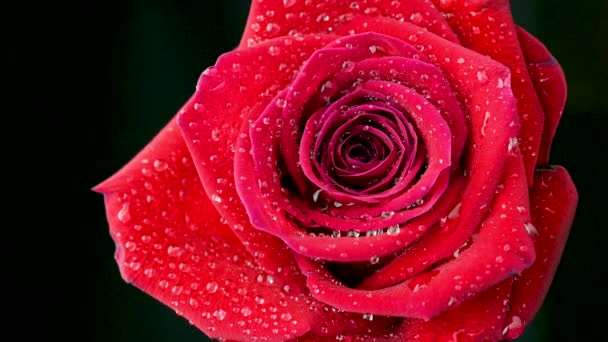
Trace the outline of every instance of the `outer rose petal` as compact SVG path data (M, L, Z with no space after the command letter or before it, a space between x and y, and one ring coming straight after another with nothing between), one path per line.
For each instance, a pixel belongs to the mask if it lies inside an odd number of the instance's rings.
M544 300L554 276L567 239L574 216L578 200L578 196L572 180L565 169L561 167L556 167L552 169L538 170L535 174L534 185L531 191L531 206L532 222L538 230L539 235L535 242L537 261L519 277L515 280L511 296L511 311L506 322L506 336L510 339L518 337L523 331L526 325L533 319Z
M304 34L332 33L340 26L350 21L356 16L382 16L409 22L456 43L458 39L441 13L427 0L404 0L400 1L386 0L375 0L372 7L368 4L360 5L356 1L344 0L318 0L314 1L294 0L271 0L259 1L253 1L250 13L240 45L241 48L251 46L263 41L286 35Z
M545 115L545 122L538 159L538 165L547 165L549 162L549 154L551 145L566 102L567 88L565 77L563 71L558 63L543 44L530 34L520 27L516 27L520 43L522 47L529 73L544 111Z
M346 288L336 280L324 268L304 257L297 257L298 263L307 277L307 284L315 297L322 301L347 311L413 318L430 319L444 312L450 307L469 300L474 296L502 281L522 272L534 262L534 246L526 228L529 223L527 183L521 155L510 157L504 175L504 188L497 196L492 206L490 213L480 228L478 236L470 248L461 253L459 257L448 261L415 278L391 287L370 291ZM437 260L430 260L430 266Z
M514 95L518 100L517 104L520 121L522 126L519 137L529 182L531 183L540 145L544 127L544 115L543 110L536 95L536 91L528 73L509 6L509 0L473 0L469 1L439 0L432 0L442 12L448 14L448 21L456 33L464 46L482 54L487 55L505 65L511 70L512 76L511 83Z
M197 86L197 90L189 104L185 106L179 117L180 125L204 188L219 212L228 222L244 244L262 265L282 283L299 292L303 279L293 260L292 253L281 240L252 227L248 216L234 187L234 151L237 135L243 123L249 115L262 110L268 101L289 82L302 63L316 50L334 39L330 36L310 36L305 39L301 38L284 38L248 49L240 50L221 56L214 67L207 69L201 77ZM256 104L253 109L250 104Z
M111 234L117 245L116 259L124 279L166 304L210 336L245 341L258 337L262 340L278 341L302 335L310 329L310 313L305 296L288 294L263 269L258 266L229 228L220 222L221 218L205 194L178 127L173 119L152 142L118 173L94 189L104 193Z
M509 305L509 294L511 290L512 280L508 280L472 299L465 302L456 308L445 313L427 322L416 320L405 321L399 329L407 342L440 342L447 341L468 342L499 341L502 337L502 327Z

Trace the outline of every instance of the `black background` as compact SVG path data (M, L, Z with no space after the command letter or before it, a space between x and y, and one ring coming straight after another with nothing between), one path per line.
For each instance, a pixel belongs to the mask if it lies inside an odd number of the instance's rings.
M115 172L142 148L190 96L200 73L220 55L237 45L244 26L249 5L249 0L199 1L134 1L33 5L24 3L14 8L20 16L12 37L17 50L31 39L39 42L25 49L36 63L30 65L19 83L44 84L44 90L52 91L55 84L68 84L52 96L60 114L42 119L54 128L51 139L62 143L52 155L62 160L60 191L51 196L70 213L49 224L51 235L63 236L71 245L54 245L53 250L66 256L53 264L52 270L65 269L66 277L58 281L64 295L54 306L46 308L46 316L61 311L62 302L76 305L67 315L57 313L60 317L49 333L85 341L204 341L206 337L172 311L145 294L122 281L113 259L114 245L109 235L101 196L89 189ZM574 226L555 280L540 314L521 341L602 341L606 315L602 311L608 289L604 282L606 262L604 251L607 239L606 208L607 173L604 165L608 150L606 127L608 120L608 26L605 20L608 9L605 0L558 1L554 0L513 0L515 20L542 40L562 64L568 80L569 100L553 147L552 163L566 166L578 187L580 200ZM37 71L49 71L49 77L41 78ZM63 277L64 272L57 272L50 277Z

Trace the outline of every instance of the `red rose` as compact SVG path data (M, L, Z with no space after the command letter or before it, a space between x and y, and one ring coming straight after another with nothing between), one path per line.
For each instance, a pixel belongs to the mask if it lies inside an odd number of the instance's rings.
M244 341L256 340L443 341L453 340L492 341L517 338L538 310L549 287L567 237L577 201L576 190L564 168L548 166L549 148L565 102L566 86L561 68L541 43L513 23L507 1L400 0L353 1L256 0L253 4L241 45L202 74L196 92L175 118L135 159L95 190L104 192L111 233L118 246L116 256L123 278L176 310L211 337Z

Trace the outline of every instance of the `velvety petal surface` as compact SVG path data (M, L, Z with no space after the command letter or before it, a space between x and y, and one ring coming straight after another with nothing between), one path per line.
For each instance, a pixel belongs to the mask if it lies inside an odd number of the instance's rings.
M317 263L298 256L297 261L307 277L307 283L314 297L322 301L347 311L413 318L430 319L441 313L450 307L465 301L515 274L519 274L533 263L535 256L532 238L527 228L530 222L525 174L521 157L511 157L503 179L504 185L493 204L490 213L482 225L471 246L458 256L426 272L398 285L373 291L351 289L344 286L322 267ZM431 260L427 265L432 265L435 260Z
M233 52L222 56L215 65L201 76L195 95L180 113L179 119L181 128L204 188L215 207L260 265L271 274L273 281L290 292L308 294L303 277L294 261L292 250L280 240L251 226L256 221L248 216L234 185L235 155L247 154L247 150L240 148L235 144L242 124L246 128L250 118L256 118L268 103L293 77L303 62L315 50L333 40L332 36L310 36L295 38L283 38L263 43L252 48ZM354 315L338 311L309 297L307 303L312 331L317 334L334 335L349 331L373 331L389 324L385 320L366 321L359 315ZM250 103L258 104L251 108Z
M124 279L164 302L210 336L226 340L369 341L495 341L518 337L542 304L561 256L576 207L577 193L566 171L562 167L534 171L536 165L548 165L549 149L566 100L564 73L546 48L535 38L514 24L507 0L318 0L254 0L240 46L202 73L195 93L176 117L138 156L95 190L104 193L111 233L117 245L116 258Z
M510 339L516 338L522 334L524 329L534 317L542 304L548 291L558 266L573 221L578 199L577 191L567 171L562 167L557 166L550 169L542 169L535 172L534 186L531 190L531 207L532 225L528 229L539 235L535 241L537 260L531 267L515 278L512 292L509 316L505 325L505 336Z
M517 106L521 125L520 138L521 149L524 159L529 182L531 183L538 155L544 128L544 114L543 109L538 99L534 85L527 71L527 65L519 41L516 26L513 21L508 0L477 0L473 1L433 0L440 11L445 14L450 25L459 38L462 45L479 53L486 55L508 67L512 75L509 82L517 99ZM485 78L482 74L479 78Z
M215 66L206 70L200 78L196 92L189 104L185 106L179 117L180 124L203 186L216 208L227 221L245 245L259 261L261 265L274 274L281 282L290 286L296 291L300 291L301 277L290 251L282 241L251 226L250 220L235 189L234 170L234 157L237 135L244 121L251 112L261 111L265 106L293 77L303 62L317 49L332 41L334 37L322 36L311 36L306 38L282 38L255 47L226 54L219 58Z
M151 143L120 171L94 189L104 194L111 234L116 244L116 259L124 279L169 306L210 336L243 341L253 340L280 341L302 335L310 330L310 320L313 314L308 308L305 296L299 296L287 291L266 271L260 267L222 219L203 190L189 152L174 119Z
M407 21L412 23L451 41L458 41L457 37L442 14L429 0L384 0L362 1L338 0L305 1L293 0L264 0L262 1L253 1L243 36L240 44L241 48L254 45L263 41L281 36L323 33L334 33L338 27L350 22L354 17L361 16L375 17L384 16L400 21Z
M465 302L456 308L446 312L429 321L411 320L405 321L399 329L403 337L403 341L412 342L473 342L498 341L502 339L503 332L502 326L509 307L509 295L512 285L512 280L508 280Z

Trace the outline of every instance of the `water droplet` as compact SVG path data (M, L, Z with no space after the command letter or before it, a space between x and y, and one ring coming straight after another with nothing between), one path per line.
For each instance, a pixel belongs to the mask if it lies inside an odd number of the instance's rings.
M292 317L290 313L285 313L281 314L281 319L285 321L287 321L291 320Z
M214 317L221 321L222 320L226 317L226 311L219 309L220 310L216 310L213 314Z
M508 150L510 152L512 152L518 145L519 144L518 139L517 137L512 137L509 139Z
M528 233L529 234L533 236L537 236L539 235L538 231L535 226L531 223L525 223L525 228Z
M130 251L134 251L136 248L137 247L135 243L131 241L127 241L125 244L125 247Z
M319 189L315 191L312 196L314 202L317 202L319 198L319 196L322 190L320 189Z
M278 46L270 46L268 50L268 53L272 56L277 56L279 55L281 50L280 49Z
M449 9L452 5L454 1L455 0L440 0L439 5L440 9L445 10Z
M416 24L419 24L422 20L423 18L421 14L417 12L418 13L413 13L410 17L410 21Z
M155 160L153 164L153 168L154 167L156 171L161 172L167 170L168 166L168 163L162 160Z
M212 200L217 203L221 203L222 201L221 197L216 194L212 194L211 197Z
M480 82L485 83L488 79L488 77L485 71L481 70L477 72L477 77Z
M481 132L482 136L485 136L486 134L486 127L489 120L491 116L491 113L487 111L486 110L484 117L483 124L482 122Z
M213 141L220 141L220 133L219 129L215 128L211 131L211 137Z
M380 259L378 256L372 256L370 259L370 264L372 264L373 265L378 263Z
M508 326L508 329L511 330L515 330L519 329L523 327L523 323L520 317L518 316L513 316L511 322Z
M363 314L363 318L364 320L373 321L374 317L374 315L370 313L371 314Z
M296 0L283 0L284 7L288 8L292 6L296 3Z
M167 248L167 252L170 257L179 257L182 255L183 251L181 247L174 246L170 246Z
M384 211L381 213L381 217L385 218L389 218L395 215L395 212L393 211Z
M215 293L218 289L219 285L218 283L214 281L207 282L206 289L208 293Z
M395 235L399 234L400 230L400 226L398 225L394 225L396 226L390 226L387 230L387 234L390 235Z
M127 223L130 220L129 203L124 203L121 208L117 215L118 220L123 223Z
M460 215L460 211L462 204L462 202L460 202L451 210L447 217L449 219L453 219L459 216Z
M251 315L252 312L250 308L248 307L243 307L240 311L242 315L246 317L250 315Z

